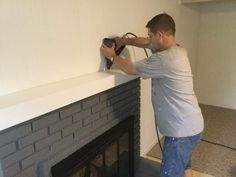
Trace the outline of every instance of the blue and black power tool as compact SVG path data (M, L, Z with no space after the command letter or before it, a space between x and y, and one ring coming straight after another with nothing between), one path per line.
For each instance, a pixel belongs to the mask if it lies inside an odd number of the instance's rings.
M123 45L118 48L117 49L117 45L116 42L114 38L104 38L103 41L103 45L104 43L107 47L111 48L114 43L115 45L115 51L116 55L118 55L122 52L125 47L125 45ZM105 57L106 61L106 68L109 69L110 69L113 63L111 60Z

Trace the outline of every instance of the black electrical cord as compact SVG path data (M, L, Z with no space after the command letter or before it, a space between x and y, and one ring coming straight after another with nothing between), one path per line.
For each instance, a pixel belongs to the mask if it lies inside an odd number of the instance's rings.
M163 153L163 149L161 143L159 133L160 132L156 129L158 141L161 152Z
M229 146L227 146L223 144L217 143L203 139L201 139L201 141L211 144L219 146L230 149L234 151L236 151L236 149Z
M163 155L163 150L160 139L158 127L157 129L157 122L155 117L155 125L157 136L159 146L162 153Z
M128 36L126 35L131 35L135 37L136 39L137 37L138 36L133 33L129 32L128 32L122 37ZM147 58L148 57L149 57L147 52L146 49L147 48L143 48L145 52Z
M157 129L157 125L156 120L155 118L156 129L157 137L160 149L163 154L163 149L161 143L159 134L159 130ZM137 37L138 36L133 33L129 32L128 32L122 37L126 37L127 35L131 35L135 37L136 39ZM147 52L146 49L147 48L143 48L147 57L149 57Z

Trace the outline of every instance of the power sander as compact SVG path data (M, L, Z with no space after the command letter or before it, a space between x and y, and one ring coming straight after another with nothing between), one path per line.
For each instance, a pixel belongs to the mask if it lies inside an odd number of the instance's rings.
M114 43L115 45L115 51L116 55L118 55L122 52L125 47L125 45L123 45L118 48L117 49L117 45L116 42L114 38L104 38L103 41L103 45L104 43L107 47L111 48ZM106 68L109 69L110 69L113 63L111 60L106 57L105 56L106 62Z

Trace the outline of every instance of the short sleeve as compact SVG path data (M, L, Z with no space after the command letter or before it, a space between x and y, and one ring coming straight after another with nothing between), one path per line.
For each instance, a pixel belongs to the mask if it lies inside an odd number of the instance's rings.
M162 61L160 57L159 57L157 53L154 54L147 58L134 63L134 66L139 73L140 77L145 78L143 79L153 78L157 78L163 76Z

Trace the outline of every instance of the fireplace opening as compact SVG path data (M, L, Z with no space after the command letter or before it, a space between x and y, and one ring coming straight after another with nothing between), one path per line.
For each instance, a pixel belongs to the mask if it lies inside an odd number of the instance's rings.
M134 177L134 141L133 124L134 116L131 116L121 122L93 140L89 143L63 160L52 167L51 170L52 177Z

